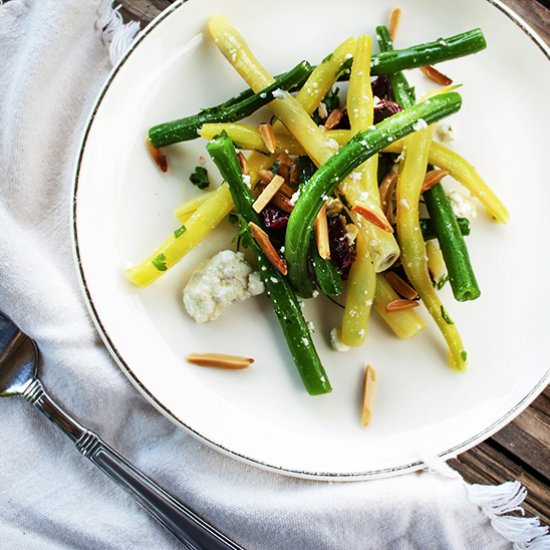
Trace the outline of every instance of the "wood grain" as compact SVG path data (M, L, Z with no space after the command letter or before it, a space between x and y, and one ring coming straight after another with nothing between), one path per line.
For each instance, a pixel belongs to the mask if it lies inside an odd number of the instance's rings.
M519 480L528 489L528 496L525 503L525 509L530 514L539 516L543 523L550 526L550 385L534 403L513 421L489 439L449 462L469 483L497 484L512 480ZM550 45L550 11L547 0L503 0L510 7L517 13ZM144 26L171 4L172 0L121 0L121 13L126 20L138 20Z

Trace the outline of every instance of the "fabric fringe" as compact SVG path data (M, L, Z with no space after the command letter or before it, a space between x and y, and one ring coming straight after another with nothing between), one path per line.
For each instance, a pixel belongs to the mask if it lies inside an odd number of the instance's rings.
M538 517L523 517L509 515L514 512L518 512L523 516L525 512L522 505L527 495L527 489L518 481L510 481L497 486L492 486L466 483L460 474L439 457L429 456L422 456L421 458L429 470L445 477L461 480L465 487L470 501L481 509L490 521L493 529L506 539L513 543L513 550L550 550L550 536L548 527L542 526Z
M102 40L109 53L110 60L113 66L119 61L126 52L140 29L139 23L134 21L124 23L122 17L119 12L121 5L114 7L114 0L101 0L98 7L97 12L96 28L101 32Z

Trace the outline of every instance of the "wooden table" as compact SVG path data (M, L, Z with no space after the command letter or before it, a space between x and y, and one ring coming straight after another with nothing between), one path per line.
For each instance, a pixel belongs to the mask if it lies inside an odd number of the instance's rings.
M550 385L534 403L512 422L492 437L450 462L452 466L460 472L468 482L477 483L496 484L515 479L523 483L529 492L525 505L526 510L531 514L539 516L543 523L550 526ZM550 44L550 11L547 0L502 0L520 15ZM119 0L122 5L121 13L125 20L137 20L144 26L172 3L172 0Z

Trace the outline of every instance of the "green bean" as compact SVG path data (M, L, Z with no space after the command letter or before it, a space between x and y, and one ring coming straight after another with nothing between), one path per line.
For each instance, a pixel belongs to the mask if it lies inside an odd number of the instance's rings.
M312 246L311 260L315 278L321 292L328 296L337 296L341 294L343 290L342 280L338 270L333 260L321 258L316 248L315 243Z
M416 101L414 87L409 86L407 79L402 71L399 71L388 74L388 76L395 101L404 108L410 108ZM385 26L378 26L376 29L376 33L379 46L381 52L386 52L395 51L393 45L388 28Z
M433 227L438 239L448 272L450 284L455 298L460 301L474 300L480 296L480 290L473 272L468 252L458 223L447 196L441 184L437 184L423 194Z
M211 141L207 146L208 151L227 183L239 216L241 231L247 243L251 246L257 261L260 275L271 300L292 357L308 394L315 395L329 393L332 388L316 351L308 326L303 316L300 304L287 281L262 253L251 234L248 223L252 222L261 226L260 218L253 209L254 196L244 183L234 146L229 137L222 135Z
M303 189L290 216L287 228L285 244L285 256L288 263L288 277L296 290L302 297L310 297L313 292L313 285L308 273L307 265L308 247L303 245L310 242L314 220L323 203L323 196L329 195L351 171L384 148L388 144L413 132L420 121L429 124L457 111L461 105L460 95L454 92L434 96L427 100L382 121L373 129L357 134L322 166L318 170Z
M242 94L219 105L205 109L194 115L154 126L149 131L149 138L154 147L163 147L181 141L196 139L203 124L213 122L234 122L242 119L250 115L260 108L273 100L275 91L280 89L289 90L299 87L306 81L314 68L306 61L302 61L291 70L276 78L275 82L260 92L255 94L250 90L245 90Z
M273 84L255 95L250 89L244 91L239 95L219 105L207 108L194 115L152 127L149 131L149 138L154 147L162 147L178 142L197 138L200 127L206 122L234 122L250 115L258 109L273 100L273 91L280 89L291 90L302 85L315 67L304 61L291 70L277 77ZM405 69L410 69L452 59L480 51L487 46L481 29L475 29L447 38L425 43L399 50L385 51L371 57L371 75L395 73Z
M429 218L420 218L420 226L424 240L426 241L430 240L437 239L437 236L434 228L433 221ZM470 222L468 218L458 217L456 219L459 229L462 236L466 236L470 235Z

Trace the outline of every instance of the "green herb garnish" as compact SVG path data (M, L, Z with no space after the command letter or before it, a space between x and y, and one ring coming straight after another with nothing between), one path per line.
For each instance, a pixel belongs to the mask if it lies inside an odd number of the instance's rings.
M435 287L437 290L441 290L449 280L447 275L444 275L439 281L433 282L435 283Z
M194 171L190 176L190 181L200 189L204 189L208 187L210 183L209 181L208 174L207 170L203 167L197 166Z
M174 236L177 238L181 236L187 229L185 225L182 225L182 226L175 230L174 232Z
M153 265L160 271L165 271L168 269L166 263L166 257L165 255L161 253L156 257L152 260Z
M454 323L448 314L443 306L441 306L440 309L442 317L447 324L451 325L455 324Z

